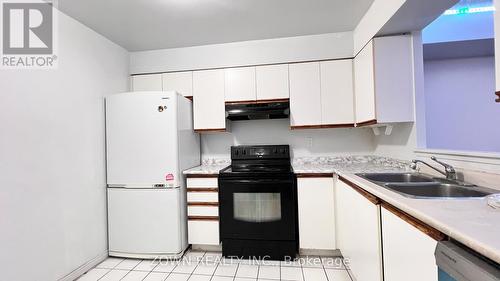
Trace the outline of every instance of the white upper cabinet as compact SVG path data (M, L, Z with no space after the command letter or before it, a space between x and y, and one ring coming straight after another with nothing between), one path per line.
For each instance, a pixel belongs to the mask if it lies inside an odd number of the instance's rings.
M321 124L321 102L320 79L320 66L319 62L309 62L307 63L297 63L289 65L290 100L290 120L292 128L296 127L316 125Z
M256 101L256 82L255 67L241 67L239 68L229 68L224 70L225 78L225 102L248 101Z
M370 121L380 123L409 122L414 121L414 104L413 100L414 86L412 40L410 35L401 35L375 38L366 45L354 59L355 108L356 116L356 122L361 123Z
M301 249L332 250L336 249L335 238L335 219L334 188L333 177L325 178L297 178L297 185L298 214L299 232L299 246Z
M225 130L226 126L224 95L224 69L218 69L214 70L193 71L193 95L194 129L200 131L221 131Z
M353 63L351 59L344 60L324 61L320 62L321 84L321 89L322 125L335 125L339 126L344 125L351 125L355 124L354 109L353 71L352 66Z
M430 281L438 281L438 270L434 256L434 252L438 242L432 238L386 209L382 208L381 216L382 226L382 231L384 270L384 281L398 281L402 280L409 281L419 281L423 280Z
M374 51L375 91L376 95L377 121L380 123L403 122L409 122L414 121L414 81L412 40L410 35L403 35L375 38L373 39Z
M360 52L354 59L354 70L355 92L356 123L368 122L376 119L375 96L375 88L373 60L373 41L370 41Z
M163 85L163 91L176 91L182 95L186 97L193 97L193 75L191 71L187 71L185 72L179 72L165 73L162 75Z
M283 99L287 99L290 97L289 88L289 73L288 64L276 64L278 65L256 66L256 78L257 100L266 100Z
M131 87L132 91L162 91L162 75L160 74L152 74L148 75L135 75L131 77Z

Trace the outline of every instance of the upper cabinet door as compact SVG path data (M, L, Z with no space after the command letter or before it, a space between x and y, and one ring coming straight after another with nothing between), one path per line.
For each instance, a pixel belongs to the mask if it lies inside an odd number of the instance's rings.
M346 60L325 61L320 62L321 86L322 125L353 125L355 121L354 112L354 96L353 83L352 62L351 58Z
M355 99L356 119L356 123L359 123L376 120L375 97L374 65L373 48L373 41L370 41L354 59Z
M153 74L149 75L135 75L131 77L131 84L132 91L162 91L162 75L160 74Z
M257 96L257 100L266 100L283 99L287 99L290 97L289 88L289 68L288 64L277 64L279 65L257 66L256 69L256 78Z
M242 101L256 101L256 88L255 71L255 67L242 67L240 68L229 68L224 70L225 76L225 101L229 102Z
M222 131L226 129L226 124L224 98L224 70L220 69L215 70L193 71L193 98L194 120L194 129L200 131Z
M179 72L165 73L162 75L163 83L163 91L175 91L186 97L193 97L193 77L191 71L187 71L185 72Z
M414 84L413 47L411 35L401 35L399 36L390 36L377 38L373 38L374 50L375 92L376 96L377 120L379 123L406 122L414 121Z
M289 64L290 99L291 127L293 127L321 125L321 104L320 81L320 67L319 62L310 62L306 63Z

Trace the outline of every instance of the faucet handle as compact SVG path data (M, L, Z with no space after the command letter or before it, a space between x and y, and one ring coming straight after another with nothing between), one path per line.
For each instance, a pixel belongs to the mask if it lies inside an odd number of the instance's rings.
M435 161L436 162L445 167L446 171L449 172L455 172L455 170L452 166L448 164L438 160L435 156L431 156L431 160Z
M410 169L415 170L417 170L417 162L419 161L415 160L412 160L410 166L409 165Z

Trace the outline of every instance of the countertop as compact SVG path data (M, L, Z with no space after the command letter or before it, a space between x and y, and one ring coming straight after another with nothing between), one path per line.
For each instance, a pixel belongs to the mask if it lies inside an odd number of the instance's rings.
M220 172L219 171L226 167L230 165L230 160L228 159L206 159L202 161L202 165L191 168L187 170L183 171L183 174L188 175L216 175Z
M494 261L500 264L500 210L489 207L484 199L417 199L405 197L375 184L354 174L365 172L395 172L408 171L408 162L377 156L348 156L344 157L323 157L295 158L292 164L295 174L336 174L343 177L366 191L406 213L436 229ZM220 170L229 165L229 160L207 160L200 166L184 171L184 174L218 174Z
M296 174L318 174L333 173L338 170L357 172L375 172L402 171L407 170L409 162L384 157L374 156L363 156L325 157L304 157L294 158L292 165L293 169ZM218 174L220 170L230 165L230 159L207 159L202 161L202 165L183 171L184 174L189 175L197 175Z

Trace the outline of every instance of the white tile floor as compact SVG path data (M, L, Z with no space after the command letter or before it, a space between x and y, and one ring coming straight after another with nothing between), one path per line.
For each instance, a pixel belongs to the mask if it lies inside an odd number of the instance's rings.
M275 281L279 280L294 281L352 281L341 258L330 257L304 256L292 262L239 260L222 258L220 253L213 252L191 251L185 254L181 261L158 261L114 258L110 257L78 279L80 281L116 281L120 280L127 281L252 281Z

